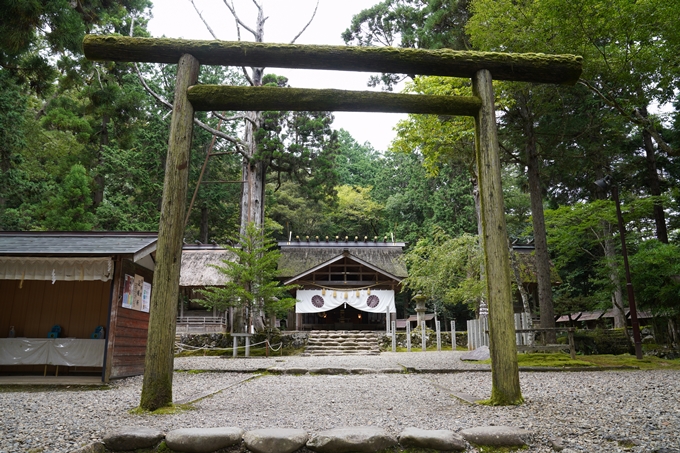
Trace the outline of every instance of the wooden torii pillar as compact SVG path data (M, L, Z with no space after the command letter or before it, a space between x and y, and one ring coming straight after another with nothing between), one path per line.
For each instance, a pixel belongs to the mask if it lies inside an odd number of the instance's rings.
M489 311L490 348L492 363L492 392L490 403L498 406L522 403L517 364L510 273L492 79L541 83L574 84L582 73L582 57L570 55L518 54L440 50L298 45L213 41L201 41L87 35L83 43L86 58L93 60L179 64L166 169L159 236L154 290L152 294L146 366L141 406L146 409L153 409L172 403L172 355L187 187L189 154L194 110L228 110L355 111L461 115L475 117L476 157L481 204L481 216ZM432 96L367 92L261 87L244 87L196 85L199 63L209 65L319 69L465 77L472 79L473 97Z

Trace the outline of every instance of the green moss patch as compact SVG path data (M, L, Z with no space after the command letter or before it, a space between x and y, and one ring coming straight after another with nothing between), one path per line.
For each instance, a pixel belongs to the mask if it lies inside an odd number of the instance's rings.
M646 356L641 360L637 360L635 355L625 354L619 355L595 355L582 357L582 360L590 362L594 365L605 367L628 367L638 369L646 370L665 369L680 370L680 359L663 359L652 356Z
M529 448L527 446L515 447L508 447L486 446L481 446L475 445L479 453L506 453L526 450Z
M187 404L171 404L171 405L162 407L153 411L149 411L145 410L140 407L137 407L129 411L130 414L135 415L172 415L180 413L186 411L196 409L189 403Z

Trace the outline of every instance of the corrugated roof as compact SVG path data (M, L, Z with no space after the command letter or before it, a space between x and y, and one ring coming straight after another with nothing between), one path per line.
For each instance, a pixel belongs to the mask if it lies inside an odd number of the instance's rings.
M136 232L132 233L120 232L0 232L0 255L11 256L101 256L124 255L133 256L136 260L155 251L158 234L149 232Z
M279 244L281 248L281 255L278 265L279 276L283 278L292 278L304 273L343 254L347 250L349 258L355 257L385 272L400 278L404 278L408 276L406 267L401 260L403 253L403 244L387 245L374 244L370 246L366 245L359 246L337 245L332 242L330 246L323 243L297 245L283 243Z
M573 321L588 321L597 320L601 318L614 318L614 313L613 308L605 312L601 311L587 312L582 312L570 314ZM653 318L653 314L651 312L643 311L638 311L637 314L638 319L648 319ZM557 319L557 323L565 322L569 322L569 315L562 315ZM626 308L626 317L629 318L630 316L630 311Z
M188 287L197 286L217 286L224 285L227 277L211 265L223 266L223 260L228 260L235 261L236 255L226 249L220 248L214 248L212 249L183 249L180 274L180 286Z
M418 320L418 316L417 314L415 315L410 315L407 319L407 321L414 322ZM434 319L435 315L433 314L425 314L423 318L427 321Z

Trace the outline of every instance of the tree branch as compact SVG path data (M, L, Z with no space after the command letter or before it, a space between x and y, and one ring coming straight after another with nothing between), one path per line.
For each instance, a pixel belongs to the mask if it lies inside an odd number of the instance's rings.
M294 44L297 39L301 36L312 22L317 12L319 3L319 0L317 0L317 2L313 13L309 21L308 22L298 34L294 37L290 43L290 44Z
M250 160L250 158L244 150L247 148L246 144L240 139L231 136L211 127L194 117L194 123L213 135L224 139L236 145L236 152L242 155L244 159ZM137 63L133 63L134 68L140 82L146 91L160 103L172 112L173 105L149 87L142 75ZM130 35L132 36L133 31L131 26Z
M246 143L239 139L231 136L223 132L213 128L197 119L198 118L194 118L194 123L208 132L216 136L224 139L235 145L236 145L236 151L244 157L244 159L250 160L250 158L244 150L246 147L247 149Z
M204 24L211 35L215 40L219 40L218 38L201 13L197 7L194 1L195 0L189 0L201 20Z
M608 97L588 81L581 78L577 82L585 86L593 92L599 97L608 105L616 110L634 124L644 129L652 136L659 147L665 152L670 155L676 155L676 153L660 135L649 118L645 118L641 113L638 108L635 108L632 115L628 112L615 100Z
M228 121L243 120L249 121L253 126L257 127L257 124L250 118L245 115L235 115L228 117L221 114L217 112L213 111L212 114L216 117L224 121Z
M233 4L229 4L228 0L223 0L223 1L227 8L228 8L235 19L238 25L242 26L244 29L251 33L255 37L257 37L257 33L252 29L245 24L238 16L234 7ZM258 8L261 6L256 3L255 3ZM239 35L239 39L240 41L240 37Z

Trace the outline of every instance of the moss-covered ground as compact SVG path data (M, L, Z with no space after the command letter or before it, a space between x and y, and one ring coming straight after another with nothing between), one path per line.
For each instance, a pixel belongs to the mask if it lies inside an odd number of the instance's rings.
M527 354L518 354L518 366L523 367L554 367L558 368L575 367L609 367L639 369L647 370L652 369L671 369L675 370L680 369L680 359L668 360L646 355L642 360L637 360L635 356L627 354L617 355L589 355L577 356L577 360L572 360L568 354L560 353L529 353ZM479 363L491 364L490 359Z

